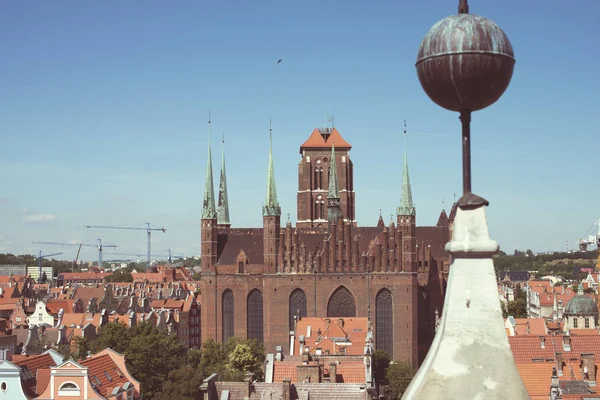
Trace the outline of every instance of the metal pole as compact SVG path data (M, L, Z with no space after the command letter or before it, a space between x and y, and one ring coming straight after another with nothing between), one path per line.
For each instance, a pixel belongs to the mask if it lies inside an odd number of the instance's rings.
M462 141L463 163L463 195L471 194L471 162L470 139L470 133L471 111L465 110L467 111L461 111L460 115L460 119L462 123Z

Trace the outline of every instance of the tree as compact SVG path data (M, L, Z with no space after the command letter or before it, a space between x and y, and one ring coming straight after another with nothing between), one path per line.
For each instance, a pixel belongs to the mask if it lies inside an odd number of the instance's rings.
M507 302L506 305L503 305L503 317L506 318L509 316L513 316L515 318L527 318L527 308L526 301L522 298L515 298L515 300Z
M188 365L172 371L168 373L168 379L163 383L162 388L154 397L154 400L194 400L200 398L200 390L199 390L204 378L200 370Z
M117 352L122 354L126 352L130 344L131 337L129 328L125 325L119 322L114 321L99 327L97 339L92 343L91 347L94 353L101 351L107 348L110 348Z
M390 399L400 399L406 390L412 379L415 372L413 369L411 364L405 361L396 362L390 363L389 367L387 368L386 379L389 383L387 390Z
M373 373L375 380L377 386L382 385L386 385L389 383L385 380L387 369L390 363L391 358L387 352L383 350L379 349L373 353L373 363L374 369Z
M142 394L145 399L153 399L155 394L159 393L162 388L162 384L168 380L169 371L173 371L179 368L185 359L186 351L181 342L177 339L175 335L169 335L164 331L160 330L155 326L145 322L137 326L130 328L130 338L129 345L125 353L128 364L128 368L131 373L137 380L141 381L142 387Z

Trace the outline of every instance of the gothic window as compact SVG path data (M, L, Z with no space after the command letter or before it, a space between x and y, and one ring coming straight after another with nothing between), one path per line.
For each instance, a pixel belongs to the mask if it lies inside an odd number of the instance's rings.
M319 172L318 168L315 168L314 177L314 184L313 182L314 189L319 189Z
M254 289L256 290L251 291L247 300L247 329L248 339L255 339L259 342L263 343L263 297L261 291Z
M320 217L319 210L319 202L317 201L316 200L315 205L314 218L317 219L321 218Z
M307 299L304 291L300 289L295 289L291 294L289 300L289 329L290 331L294 330L294 316L306 317L307 313Z
M322 182L323 168L321 167L319 168L318 177L318 186L320 190L323 186Z
M226 342L229 338L234 336L234 299L233 292L228 289L223 292L222 299L222 336L223 342Z
M328 303L327 310L327 317L356 317L356 308L354 298L348 289L343 286L341 286L334 292L330 299Z
M393 309L392 296L390 291L386 289L382 289L377 295L376 300L376 347L387 352L393 360Z

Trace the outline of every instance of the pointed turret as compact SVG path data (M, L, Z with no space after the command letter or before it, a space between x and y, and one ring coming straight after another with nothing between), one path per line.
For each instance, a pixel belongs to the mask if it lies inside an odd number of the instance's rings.
M222 146L222 152L221 169L220 178L219 193L217 213L218 225L220 226L227 227L231 226L229 214L228 197L227 189L226 172L225 162L224 147L224 139L223 137Z
M270 126L270 143L269 156L267 188L265 203L263 206L263 216L281 216L281 209L277 199L276 186L275 182L274 167L272 149L272 130Z
M202 211L202 219L212 219L216 218L216 214L214 196L213 172L212 167L211 145L210 140L210 119L209 122L209 136L208 151L207 164L205 186L204 199Z
M215 207L212 162L210 136L211 121L209 116L208 126L209 132L209 138L206 177L204 200L201 215L201 266L203 272L213 271L217 261L217 215Z
M332 149L330 161L328 194L327 198L328 206L328 217L329 225L334 222L336 225L338 220L341 216L341 206L339 189L338 184L338 178L336 164L335 147L335 143L332 143Z
M400 204L397 210L397 214L400 216L410 216L415 215L416 210L413 204L411 187L410 182L408 166L407 154L406 147L406 128L405 126L404 136L404 140L405 144L404 149L404 164L403 173L402 192Z
M273 158L272 149L272 130L270 121L270 141L268 175L267 190L265 202L263 206L263 251L264 269L265 273L271 273L282 272L283 261L278 258L280 242L280 232L281 228L280 224L281 208L278 202L277 198L275 182Z

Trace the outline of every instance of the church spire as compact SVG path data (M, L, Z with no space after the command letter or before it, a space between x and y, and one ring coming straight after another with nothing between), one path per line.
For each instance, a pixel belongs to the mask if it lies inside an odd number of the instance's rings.
M212 167L211 144L210 138L211 126L210 114L209 113L208 129L209 133L208 150L207 164L206 177L204 199L202 211L202 219L216 219L217 217L215 209L214 193L213 174Z
M269 161L268 168L268 173L267 190L265 202L263 206L263 216L281 216L281 209L277 199L276 187L275 180L273 159L272 148L272 134L271 119L270 121L270 127L269 131L270 137Z
M221 168L220 179L219 192L217 213L218 225L231 226L229 214L228 198L226 176L225 158L224 151L224 144L225 142L223 133L222 148L222 153Z
M402 193L401 198L400 205L397 210L397 215L408 216L414 216L416 211L412 200L412 193L410 183L408 165L407 155L406 136L406 121L404 121L404 165L403 174Z
M341 217L340 200L340 196L338 184L338 179L336 165L335 147L335 143L332 143L332 149L330 161L329 175L328 194L327 198L328 202L328 219L330 223L332 222L337 223L337 220Z

